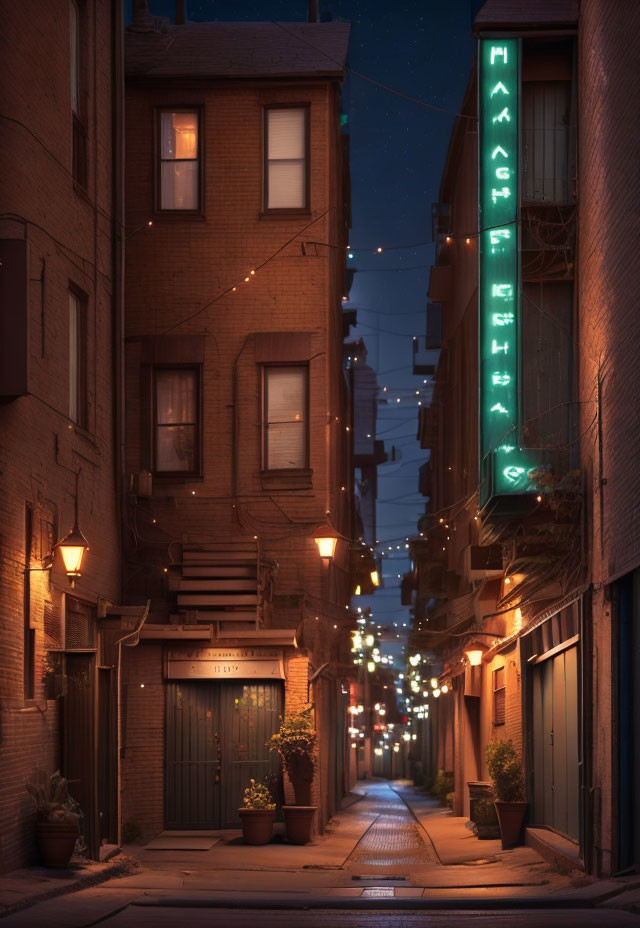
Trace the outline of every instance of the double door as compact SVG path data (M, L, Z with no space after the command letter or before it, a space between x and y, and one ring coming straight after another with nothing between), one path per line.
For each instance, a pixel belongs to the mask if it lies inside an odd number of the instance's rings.
M268 751L265 743L271 735L278 730L282 713L282 684L277 682L168 681L167 688L165 799L165 821L167 829L215 829L239 826L237 810L242 804L242 795L251 778L263 782L268 774L276 774L279 770L278 756Z

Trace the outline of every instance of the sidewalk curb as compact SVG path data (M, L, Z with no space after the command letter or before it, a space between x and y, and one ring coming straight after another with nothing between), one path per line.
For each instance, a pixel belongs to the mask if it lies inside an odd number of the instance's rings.
M30 908L40 903L77 892L100 884L117 877L131 875L137 868L129 863L118 859L111 858L104 870L81 877L73 883L65 886L53 887L41 893L26 896L21 900L16 902L0 911L0 922L4 918Z
M495 911L520 909L594 909L595 902L563 895L544 897L530 896L507 899L503 898L469 897L453 899L447 896L426 898L414 897L344 897L314 896L292 899L273 899L260 894L259 898L249 898L245 895L222 898L194 898L180 895L164 896L140 896L132 902L130 906L188 909L186 908L265 910L305 910L309 909L364 910L484 910Z

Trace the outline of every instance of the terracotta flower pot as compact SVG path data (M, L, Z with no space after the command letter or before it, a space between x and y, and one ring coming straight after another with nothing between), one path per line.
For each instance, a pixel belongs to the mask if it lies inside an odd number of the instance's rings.
M501 801L495 800L495 806L499 823L503 849L509 849L522 844L521 837L522 829L528 806L527 802L521 801Z
M243 838L244 842L251 845L263 845L267 843L272 839L273 833L273 825L276 814L276 809L260 809L242 808L238 810L242 822Z
M78 823L56 822L37 822L36 827L36 835L39 849L44 865L48 867L63 868L67 866L75 848L76 841L79 835Z
M317 810L317 806L288 806L284 805L283 810L285 819L287 839L294 844L302 845L310 842L312 826L314 817Z

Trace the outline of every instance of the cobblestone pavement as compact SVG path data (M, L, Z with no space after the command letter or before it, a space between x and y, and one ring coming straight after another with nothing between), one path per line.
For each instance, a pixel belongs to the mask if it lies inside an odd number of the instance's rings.
M367 810L377 814L377 817L354 849L345 864L346 868L350 870L373 872L371 868L382 869L391 876L400 874L416 867L437 863L433 850L428 847L412 814L405 804L386 782L373 783L367 784Z

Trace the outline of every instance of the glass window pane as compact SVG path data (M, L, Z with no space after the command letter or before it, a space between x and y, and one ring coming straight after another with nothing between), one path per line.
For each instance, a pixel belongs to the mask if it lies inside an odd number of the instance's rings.
M156 374L157 408L157 425L179 423L196 423L195 372L191 370L158 370Z
M74 113L78 114L79 105L79 20L78 9L76 5L75 0L71 0L70 5L70 82L71 108Z
M195 472L195 426L157 426L156 470L166 472Z
M305 159L305 110L301 108L295 109L285 109L268 110L268 159Z
M69 293L69 418L77 422L78 418L78 322L78 299L73 293Z
M161 163L161 209L192 210L198 208L198 161L176 162L166 161Z
M270 423L268 427L268 440L267 444L268 452L267 469L281 469L302 468L306 467L306 443L305 422Z
M307 450L306 398L307 386L307 369L302 367L266 368L267 388L267 452L268 458L266 465L268 469L279 469L302 468L306 466Z
M268 164L268 208L302 208L306 206L305 198L305 173L303 161L273 161Z
M198 112L161 112L161 159L198 159Z
M306 400L306 368L299 367L295 368L267 368L268 386L268 422L299 422L304 420Z

